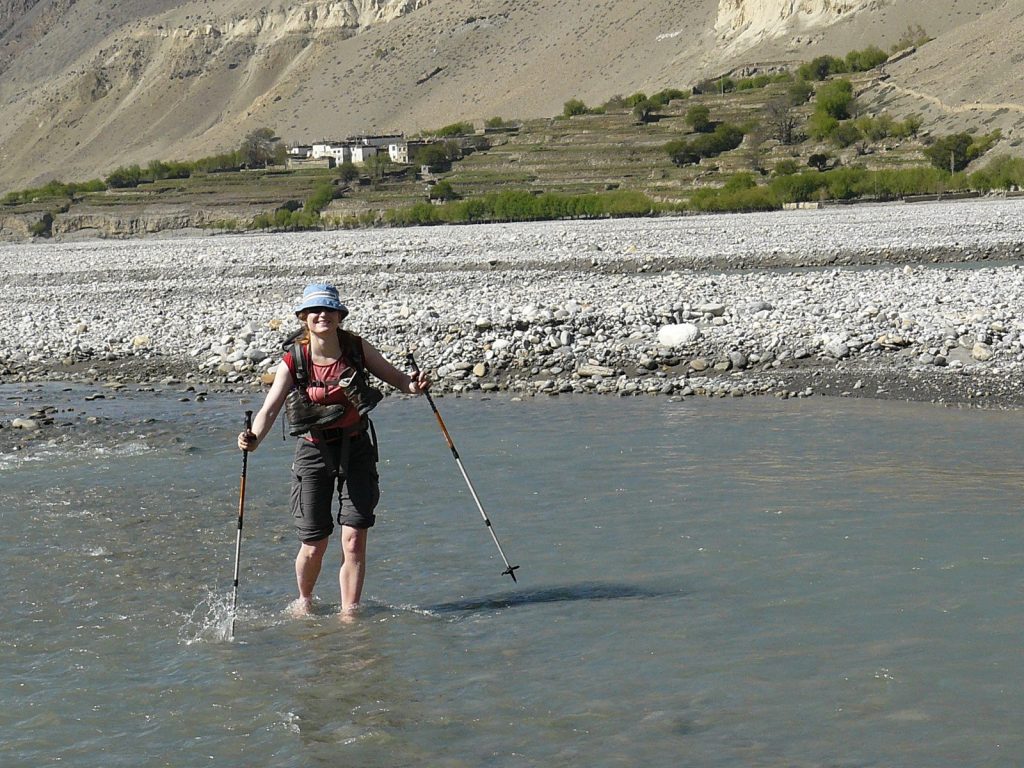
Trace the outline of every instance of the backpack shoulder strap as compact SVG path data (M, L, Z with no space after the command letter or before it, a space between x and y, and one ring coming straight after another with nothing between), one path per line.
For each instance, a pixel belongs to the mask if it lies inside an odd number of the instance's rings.
M307 386L309 378L308 375L307 363L304 346L296 341L291 346L290 350L292 357L295 373L295 382L296 386L303 389Z
M346 356L351 363L357 370L361 371L365 370L365 364L361 337L353 333L339 329L338 332L340 345Z

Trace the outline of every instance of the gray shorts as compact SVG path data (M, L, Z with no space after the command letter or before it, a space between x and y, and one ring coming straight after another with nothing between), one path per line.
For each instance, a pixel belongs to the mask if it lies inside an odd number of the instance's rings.
M342 441L318 444L299 438L297 442L292 468L291 509L298 538L303 542L317 541L330 536L333 531L332 509L333 499L336 491L340 502L337 518L338 524L359 528L370 528L376 523L374 511L379 499L379 485L376 464L376 449L368 434L364 432L350 439L347 471L335 475L333 469L339 464Z

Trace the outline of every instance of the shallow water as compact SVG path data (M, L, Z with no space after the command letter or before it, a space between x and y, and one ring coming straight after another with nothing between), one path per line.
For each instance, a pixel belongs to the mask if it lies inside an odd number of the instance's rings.
M68 437L0 456L0 572L7 596L0 608L0 764L295 766L859 766L1016 765L1024 758L1022 626L1021 415L860 400L540 398L440 398L439 406L520 581L509 578L424 401L387 399L376 412L384 460L382 509L371 537L366 606L352 624L337 619L337 548L332 549L313 617L289 618L295 548L286 509L289 444L271 439L249 461L235 637L228 640L241 459L231 444L248 403L228 395L181 402L179 393L113 393L89 403L82 388L0 388L0 413L21 415L42 402L57 406Z

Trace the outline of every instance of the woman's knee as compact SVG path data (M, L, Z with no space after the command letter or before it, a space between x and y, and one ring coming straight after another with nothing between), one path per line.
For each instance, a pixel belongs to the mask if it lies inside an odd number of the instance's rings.
M349 526L343 526L341 540L343 552L347 556L359 557L365 554L368 533L368 529L356 528Z
M324 538L312 541L303 541L300 545L299 556L308 559L322 559L328 547L329 538Z

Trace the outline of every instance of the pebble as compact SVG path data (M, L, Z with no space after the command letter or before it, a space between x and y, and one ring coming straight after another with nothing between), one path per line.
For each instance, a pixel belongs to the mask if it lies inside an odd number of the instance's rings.
M797 366L839 366L859 370L959 372L997 368L1004 376L1024 373L1024 268L1014 263L955 270L932 265L935 260L970 259L980 253L1010 256L1024 237L1024 200L1008 199L935 204L854 206L782 213L581 222L566 222L150 240L0 245L0 266L7 282L0 317L8 331L0 341L0 381L79 376L110 392L142 379L174 385L190 379L240 387L271 380L285 337L297 327L291 309L305 282L324 280L338 284L351 313L345 325L363 335L399 366L411 349L442 391L587 392L686 394L688 376L741 377L738 384L704 389L732 396L775 390L778 374ZM832 265L902 253L914 262L852 269ZM789 387L792 396L807 396L807 387Z

